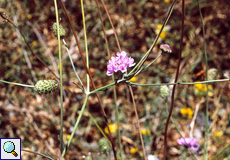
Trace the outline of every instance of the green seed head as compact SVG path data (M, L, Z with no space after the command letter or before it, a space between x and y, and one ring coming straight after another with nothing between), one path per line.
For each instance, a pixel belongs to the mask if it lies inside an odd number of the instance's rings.
M52 91L58 88L58 84L56 80L40 80L36 83L35 88L35 90L41 94L44 93L44 94Z
M110 148L108 140L105 138L101 138L99 141L99 145L100 151L103 155L104 154L108 155Z
M160 89L160 93L161 97L163 97L164 98L169 96L170 92L169 88L168 87L164 85L165 86L161 86Z
M59 29L60 37L63 38L66 34L65 30L61 24L59 22ZM53 32L56 37L58 36L57 29L57 23L55 23L57 22L53 23Z

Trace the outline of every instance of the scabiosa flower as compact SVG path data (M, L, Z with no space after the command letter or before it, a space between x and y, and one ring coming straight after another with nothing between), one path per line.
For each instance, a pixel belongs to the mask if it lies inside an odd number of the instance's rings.
M178 144L181 145L182 145L188 148L188 150L190 150L194 152L198 152L196 153L199 154L200 149L199 147L198 149L199 145L198 141L194 138L181 138L177 139Z
M110 76L114 73L112 72L122 71L120 72L125 73L127 71L127 67L131 67L135 65L134 60L133 58L129 57L127 57L127 53L124 51L123 50L120 54L118 51L115 58L113 55L107 64L107 75Z

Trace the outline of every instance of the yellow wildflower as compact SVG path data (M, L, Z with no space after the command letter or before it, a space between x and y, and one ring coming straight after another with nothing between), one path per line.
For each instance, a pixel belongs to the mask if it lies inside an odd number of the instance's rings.
M214 134L215 136L220 137L223 135L223 131L215 131Z
M191 108L185 107L181 109L180 112L181 113L183 117L188 118L186 117L191 118L192 118L193 112Z
M32 17L31 13L30 15L29 13L27 16L28 19L31 19Z
M132 154L136 154L134 153L138 152L138 148L136 147L132 147L129 152Z
M150 136L151 134L149 130L149 129L144 128L144 129L141 130L141 132L143 135L147 135Z
M167 3L169 3L171 1L169 0L163 0Z
M200 83L198 84L194 84L194 91L196 95L205 95L207 91L207 85L203 83L202 84ZM208 94L209 96L213 96L213 92L211 92L213 89L212 85L208 85L209 93Z
M109 124L109 128L111 133L115 132L118 128L117 124L115 123L113 124ZM105 131L108 135L109 132L107 127L106 126Z
M68 141L70 139L71 135L69 134L64 134L63 137L63 139Z
M37 41L33 40L32 43L33 46L37 45Z
M136 77L133 77L128 81L132 82L136 82Z

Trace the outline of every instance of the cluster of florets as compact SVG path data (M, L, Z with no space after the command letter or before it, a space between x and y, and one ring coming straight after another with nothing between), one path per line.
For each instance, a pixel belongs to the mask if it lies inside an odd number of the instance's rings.
M134 60L133 58L129 57L127 57L127 53L124 51L123 51L120 53L118 52L116 57L112 56L111 58L107 64L107 75L110 76L114 73L112 72L122 71L120 72L125 73L127 71L127 67L131 67L135 65Z
M181 138L177 139L178 144L181 145L182 145L188 148L188 150L195 152L196 152L198 155L200 150L198 141L194 138L190 138L186 137L188 138Z

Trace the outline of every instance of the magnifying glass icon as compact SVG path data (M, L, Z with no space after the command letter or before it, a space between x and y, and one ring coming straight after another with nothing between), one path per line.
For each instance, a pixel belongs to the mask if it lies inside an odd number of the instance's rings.
M8 141L4 143L3 147L4 151L8 153L12 153L16 158L18 155L14 150L15 150L15 146L13 142L9 141Z

